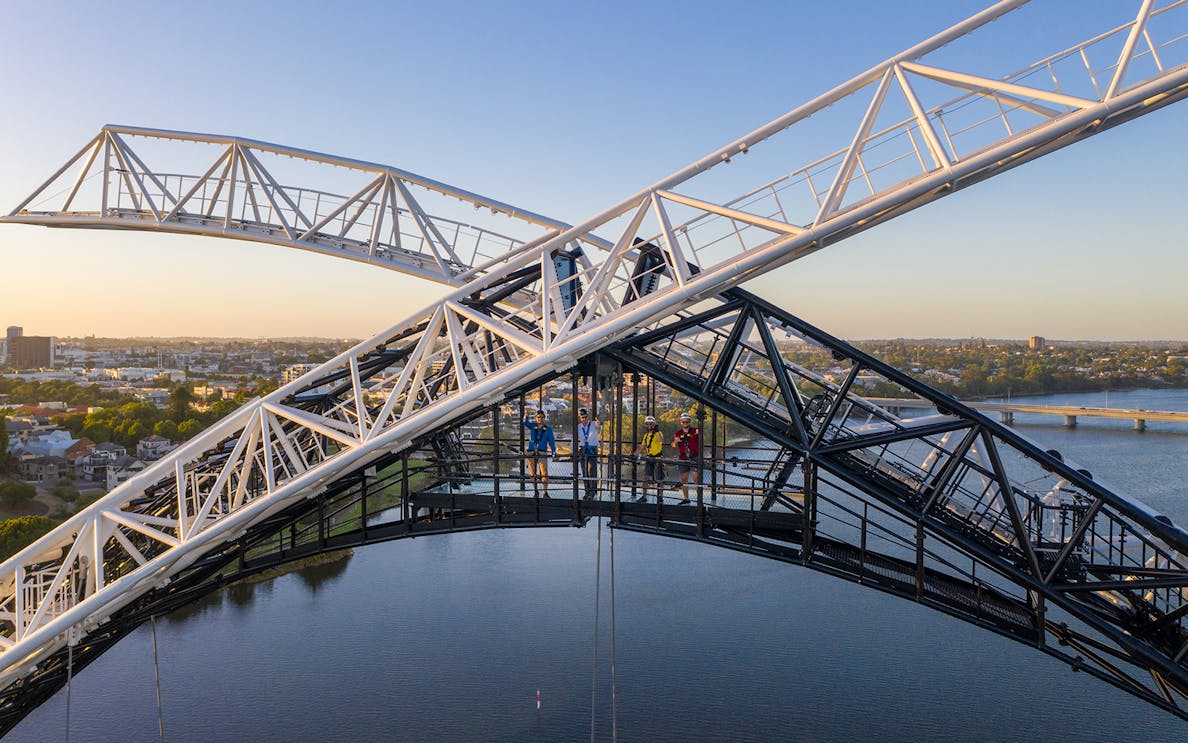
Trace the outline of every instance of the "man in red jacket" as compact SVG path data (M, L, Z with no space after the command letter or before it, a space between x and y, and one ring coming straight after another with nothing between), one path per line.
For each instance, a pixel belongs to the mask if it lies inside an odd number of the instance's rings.
M692 426L692 419L690 413L681 413L679 420L680 427L674 433L673 446L678 450L678 469L681 483L682 499L677 505L684 505L689 504L688 484L690 480L696 485L699 481L698 461L700 456L700 436L699 429Z

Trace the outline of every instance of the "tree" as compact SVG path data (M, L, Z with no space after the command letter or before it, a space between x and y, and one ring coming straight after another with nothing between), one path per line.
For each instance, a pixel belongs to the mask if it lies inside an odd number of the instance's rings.
M103 422L94 422L85 426L82 431L83 436L92 440L97 443L103 443L110 442L113 437L113 432L110 424Z
M191 404L196 400L193 392L187 384L181 383L171 391L169 397L168 412L169 418L178 421L185 421L189 416Z
M171 419L166 419L155 424L153 428L153 433L157 435L172 441L177 441L179 437L178 424Z
M213 417L212 422L220 419L237 410L240 404L234 400L224 399L212 405L209 412Z
M0 472L5 471L8 459L8 449L9 439L6 426L7 419L0 415Z
M53 488L53 493L63 500L69 503L73 503L79 496L79 491L76 489L71 480L64 478L57 481Z
M151 432L141 421L135 421L127 428L126 435L130 444L135 444Z
M6 520L0 523L0 560L5 560L53 529L56 524L52 519L44 516L26 516L19 518Z
M129 438L128 433L129 426L137 422L126 419L120 419L113 425L112 434L112 440L117 443L127 447Z
M184 421L178 425L179 436L183 439L188 439L200 432L203 428L201 423L197 420L191 418Z
M63 426L75 437L79 438L86 424L87 413L80 412L78 413L70 413L60 416L56 416L54 420L58 423Z
M36 489L31 484L12 480L0 481L0 502L7 510L14 510L28 503L36 494Z
M965 367L960 373L960 393L966 397L978 397L986 394L988 390L988 381L989 373L985 365L974 363Z
M125 430L130 426L132 421L139 422L150 428L161 418L161 413L154 405L147 403L130 403L120 406L117 411L118 416L129 422L124 426Z

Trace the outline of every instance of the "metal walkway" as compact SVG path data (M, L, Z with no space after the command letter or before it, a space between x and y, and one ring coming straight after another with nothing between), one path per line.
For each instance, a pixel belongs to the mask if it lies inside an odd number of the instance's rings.
M1132 20L1010 74L992 77L930 65L928 56L1026 3L1009 0L909 49L573 228L406 173L292 150L298 161L366 172L360 187L290 186L260 154L283 149L251 141L109 127L3 221L190 232L273 242L376 263L452 285L443 299L223 420L0 566L0 712L12 720L63 677L61 659L68 643L97 648L117 638L132 621L208 586L228 563L257 559L244 540L278 536L287 523L294 546L301 513L324 533L341 527L310 515L311 503L325 508L345 479L383 466L429 445L426 459L450 470L470 455L450 432L519 394L585 364L588 379L614 379L617 369L662 383L781 446L758 511L784 510L802 517L799 545L791 526L740 527L701 501L695 516L667 521L660 511L619 511L620 525L716 539L724 546L755 549L905 594L906 566L913 566L913 597L956 615L974 614L989 627L1024 637L1019 611L1032 615L1039 648L1086 666L1096 675L1179 714L1188 685L1183 597L1188 534L1138 503L1109 492L1054 455L776 309L731 290L758 275L972 184L1188 96L1188 19L1183 2L1140 2ZM806 122L836 116L849 144L800 164L776 163L776 178L749 182L725 168L732 159L795 135ZM932 419L901 419L857 395L859 373L873 372L906 396L930 399L943 413ZM160 169L135 138L216 148L215 157ZM425 206L409 186L481 207L515 229L502 230ZM794 334L848 369L840 380L775 342L776 332ZM481 519L453 502L441 529L482 527ZM894 549L867 566L863 539L873 530ZM492 496L491 518L525 519ZM60 187L66 203L37 204ZM798 507L788 484L797 482L804 499ZM984 565L983 577L956 565ZM401 507L418 508L412 489Z

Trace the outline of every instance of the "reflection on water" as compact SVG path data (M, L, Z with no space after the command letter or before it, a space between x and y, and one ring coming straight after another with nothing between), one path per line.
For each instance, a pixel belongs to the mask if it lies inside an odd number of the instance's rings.
M275 588L275 579L253 577L232 584L220 591L206 595L160 618L161 622L183 625L210 613L216 613L224 608L237 609L250 609L254 602L270 596ZM307 560L302 564L277 571L281 574L292 574L308 589L311 595L317 595L320 590L345 574L354 553L350 550L325 556L321 559Z
M347 554L332 560L320 562L297 571L296 575L300 580L310 591L312 595L316 595L322 587L332 582L343 575L347 569L351 556Z
M597 526L580 529L516 529L420 538L363 548L349 560L315 566L262 583L237 585L186 608L157 623L166 736L172 740L575 740L589 737ZM699 544L630 533L615 533L618 735L625 740L984 740L1167 741L1188 739L1188 724L1032 650L920 606L806 570ZM1019 431L1091 468L1098 480L1188 524L1188 434L1087 425L1071 429L1022 421ZM157 731L151 631L143 626L78 676L73 691L71 741L156 740ZM608 566L604 563L596 714L599 739L610 739ZM60 693L12 732L11 741L40 741L64 738L65 695ZM1188 393L1157 391L1141 408L1188 409ZM606 560L610 540L602 530L602 556Z

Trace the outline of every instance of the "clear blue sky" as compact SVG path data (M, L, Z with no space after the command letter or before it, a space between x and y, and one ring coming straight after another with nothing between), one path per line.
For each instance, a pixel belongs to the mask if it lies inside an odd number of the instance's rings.
M0 29L0 73L4 80L0 141L0 210L10 211L105 123L239 135L396 166L575 223L989 4L972 0L815 2L351 2L71 3L7 0ZM1024 337L1035 334L1064 339L1188 339L1188 302L1185 298L1184 173L1188 173L1188 104L1184 102L974 187L788 266L751 287L840 337ZM442 289L394 273L321 256L252 243L124 232L71 231L9 225L0 227L0 325L21 324L30 335L364 336L379 331L432 300ZM1138 8L1138 0L1036 1L1034 28L1069 27L1076 41Z

